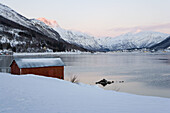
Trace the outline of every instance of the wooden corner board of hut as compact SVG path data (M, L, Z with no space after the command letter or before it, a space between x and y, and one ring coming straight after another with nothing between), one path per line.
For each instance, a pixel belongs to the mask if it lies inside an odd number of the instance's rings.
M64 79L64 68L65 64L63 62L60 58L15 58L12 62L10 66L11 68L11 74L21 75L24 74L32 74L45 76L50 77L58 78L60 79Z

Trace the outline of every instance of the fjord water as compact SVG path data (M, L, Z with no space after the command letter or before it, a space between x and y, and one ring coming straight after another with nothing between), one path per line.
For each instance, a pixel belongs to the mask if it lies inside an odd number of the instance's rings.
M113 53L109 54L105 53L107 54L87 54L73 55L75 54L60 55L60 56L64 61L66 65L65 70L65 79L70 79L70 77L76 75L78 78L79 82L95 85L95 81L96 82L104 78L111 81L114 81L114 83L106 86L105 87L98 85L101 87L106 88L104 89L114 90L122 92L126 92L136 94L154 96L166 97L170 98L170 53Z
M88 53L90 54L53 54L43 55L45 54L39 55L26 55L16 56L17 57L58 57L62 58L66 66L65 67L65 80L69 80L74 75L78 77L79 82L85 83L88 84L95 85L95 82L99 81L104 78L110 81L114 81L115 82L104 87L100 85L98 85L98 86L108 90L115 90L120 92L124 92L142 95L153 96L157 96L170 98L170 53L104 53L92 54ZM7 68L11 61L13 57L14 56L0 56L0 63L1 71Z

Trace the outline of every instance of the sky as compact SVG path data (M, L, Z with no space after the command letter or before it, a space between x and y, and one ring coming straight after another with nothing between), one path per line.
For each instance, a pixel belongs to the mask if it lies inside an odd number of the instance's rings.
M56 20L61 27L65 29L80 31L94 36L101 37L109 36L112 37L129 32L151 31L155 31L159 32L168 33L170 34L170 12L169 14L170 9L169 4L170 6L170 0L0 0L0 3L4 4L8 6L24 16L28 18L35 18L44 17L48 19Z

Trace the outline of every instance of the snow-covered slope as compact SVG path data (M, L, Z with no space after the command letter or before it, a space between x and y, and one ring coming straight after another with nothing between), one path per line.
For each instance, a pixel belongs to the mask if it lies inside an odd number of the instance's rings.
M161 33L157 32L145 31L146 32L133 33L129 33L125 34L115 37L110 37L102 38L98 39L98 42L102 45L103 45L104 48L108 48L110 50L123 50L127 49L144 48L148 48L163 41L164 40L169 36L170 36L169 34Z
M16 12L12 9L7 6L4 5L0 3L0 16L4 17L4 18L16 23L20 25L35 31L41 33L43 33L51 37L52 38L56 39L57 41L59 37L60 36L58 36L54 33L49 33L53 31L47 32L49 30L41 28L40 27L35 25L32 20L25 17Z
M75 44L84 48L91 50L100 50L102 49L98 42L96 41L95 37L91 36L81 32L68 30L63 29L60 27L55 27L54 29L60 34L61 38L62 38L66 41L72 44Z
M42 34L49 36L49 38L52 38L58 40L60 37L57 32L52 29L47 29L42 27L37 24L31 19L29 19L21 15L10 8L9 7L2 4L0 4L0 16L4 17L4 18L16 23L27 28L35 31Z
M92 50L98 50L102 49L101 47L95 38L96 37L91 36L81 32L76 31L66 30L62 28L58 25L56 21L49 20L45 18L39 18L37 19L43 22L47 25L48 25L58 32L60 34L61 38L68 42L69 43L74 44L87 49ZM42 25L44 26L43 23Z
M30 21L30 20L19 14L7 6L4 5L0 3L0 16L4 16L3 17L12 21L20 24L21 25L25 26L26 27L33 27L31 22Z
M170 110L170 98L151 97L135 95L123 93L101 89L95 86L91 86L83 84L74 84L70 82L65 81L54 78L49 78L40 76L32 75L25 75L20 76L3 73L0 73L0 113L168 113Z

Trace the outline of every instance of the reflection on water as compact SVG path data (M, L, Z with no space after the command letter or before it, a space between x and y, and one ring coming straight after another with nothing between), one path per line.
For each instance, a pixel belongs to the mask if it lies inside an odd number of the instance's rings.
M103 79L107 79L109 81L116 81L112 84L108 84L106 87L105 85L104 89L120 91L121 92L125 92L144 95L152 95L157 96L166 97L170 98L170 53L166 53L162 54L162 53L157 54L153 53L115 53L109 54L74 54L51 55L43 56L45 55L35 56L25 56L28 57L61 57L65 64L66 64L65 69L65 80L69 80L70 77L74 75L78 76L79 81L83 83L91 84L92 85L96 85L95 83ZM6 58L8 57L4 57L0 56L0 66L2 67L6 67L10 62ZM123 83L119 83L119 81L124 81ZM19 57L26 57L24 56L16 56ZM10 60L13 57L9 57ZM100 84L98 85L103 88Z

